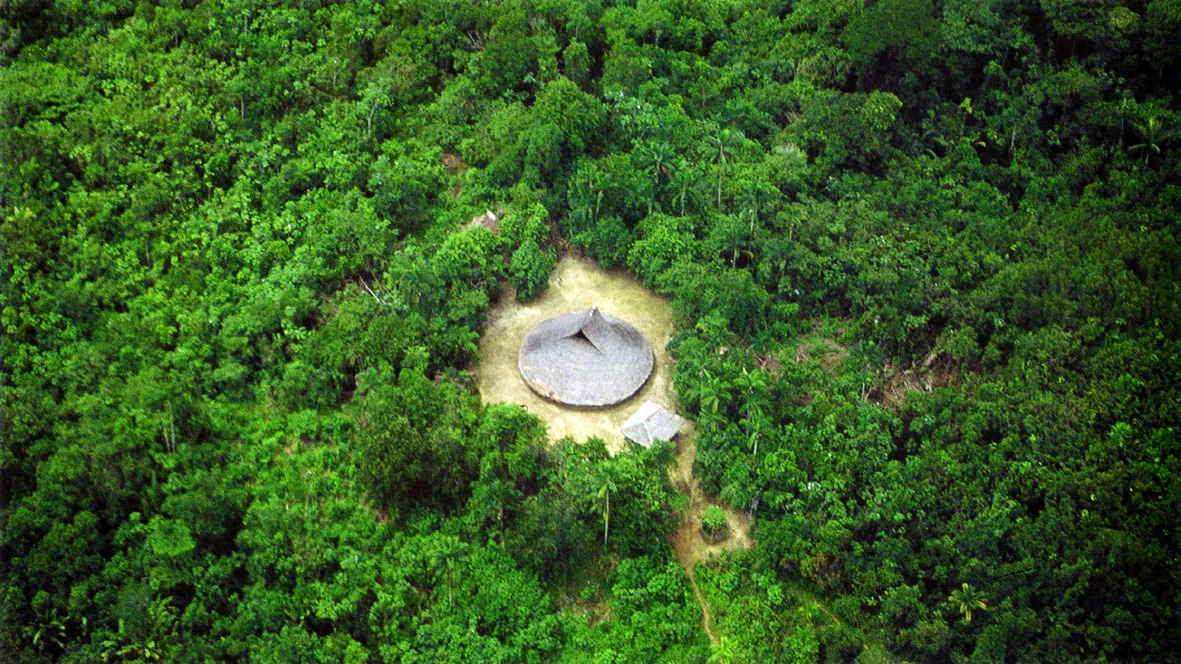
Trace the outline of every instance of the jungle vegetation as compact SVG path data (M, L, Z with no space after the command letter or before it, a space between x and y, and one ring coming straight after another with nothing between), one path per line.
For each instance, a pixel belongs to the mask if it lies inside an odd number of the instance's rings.
M1181 177L1181 4L1174 0L742 0L62 1L17 0L0 6L0 661L517 662L1177 661L1181 632L1181 456ZM570 249L627 271L672 301L677 316L675 389L699 431L697 472L710 492L754 517L755 548L701 566L696 574L722 640L711 646L686 577L670 553L679 502L665 475L670 446L611 457L600 440L547 442L543 424L511 404L482 405L469 377L487 308L508 282L525 298L543 291L556 255ZM489 208L503 216L499 234L460 226Z

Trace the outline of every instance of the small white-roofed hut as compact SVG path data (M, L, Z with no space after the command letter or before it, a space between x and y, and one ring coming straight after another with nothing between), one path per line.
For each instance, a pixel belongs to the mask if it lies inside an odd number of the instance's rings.
M622 427L622 431L625 437L645 447L650 447L656 440L672 440L683 426L683 419L673 412L651 401L647 401L629 417Z

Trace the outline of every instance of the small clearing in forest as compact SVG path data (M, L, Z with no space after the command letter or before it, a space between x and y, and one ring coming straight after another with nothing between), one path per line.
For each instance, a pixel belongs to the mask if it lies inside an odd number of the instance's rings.
M602 438L613 455L627 448L620 429L628 417L648 399L676 411L676 401L671 381L674 364L666 348L673 330L671 303L638 283L630 274L621 270L604 270L588 258L568 253L560 260L551 275L549 288L533 302L520 303L511 288L506 290L490 310L488 323L480 343L480 365L474 369L477 388L486 403L506 402L519 404L543 420L552 439L568 436L580 441L592 436ZM571 408L542 398L527 387L518 370L518 353L524 337L541 321L568 312L588 309L593 305L634 325L649 340L655 355L652 375L636 395L616 406L604 408ZM709 608L695 583L694 566L723 551L751 548L749 518L742 512L726 509L730 537L717 544L706 543L700 528L703 511L716 502L705 495L692 471L696 453L696 429L690 421L676 438L676 461L668 470L673 487L688 499L688 506L672 542L678 562L685 570L703 612L703 627L713 644L719 643L711 629Z
M697 451L696 428L688 422L676 440L676 462L669 470L670 479L675 489L688 498L689 504L673 537L673 544L678 562L686 572L697 600L703 610L703 627L712 643L717 645L720 639L712 632L710 608L696 584L695 569L697 563L706 561L724 551L750 549L754 543L750 536L750 519L746 513L723 506L729 530L729 537L715 545L706 541L702 532L702 516L707 507L719 503L705 494L698 479L691 474Z
M520 404L544 422L553 440L568 436L580 441L595 436L603 439L612 455L626 449L621 427L628 417L648 399L675 411L671 379L673 362L666 349L673 328L671 303L644 287L624 270L603 270L591 259L568 253L559 261L550 277L550 286L535 301L524 303L517 301L511 288L507 288L490 310L488 323L480 343L480 365L474 369L477 387L486 403L506 402ZM518 353L525 336L540 322L561 314L588 309L596 304L603 312L622 319L636 327L651 344L654 354L654 366L651 376L636 395L617 405L603 408L577 408L561 405L538 396L525 384L518 370Z
M900 407L909 392L921 391L930 392L939 387L960 384L963 380L961 365L942 354L932 352L921 363L917 363L908 369L898 366L887 360L878 372L874 384L868 391L868 396L871 401L895 408Z

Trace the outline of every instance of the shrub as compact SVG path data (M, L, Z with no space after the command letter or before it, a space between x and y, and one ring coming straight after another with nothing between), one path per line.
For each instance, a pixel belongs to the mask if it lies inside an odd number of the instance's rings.
M542 292L548 285L550 273L556 262L552 252L544 250L534 241L530 240L523 243L512 255L510 264L509 277L510 283L516 291L517 300L526 301L532 299Z
M723 541L728 537L729 531L725 513L721 506L713 505L705 509L702 518L702 530L704 538L711 543L717 543Z

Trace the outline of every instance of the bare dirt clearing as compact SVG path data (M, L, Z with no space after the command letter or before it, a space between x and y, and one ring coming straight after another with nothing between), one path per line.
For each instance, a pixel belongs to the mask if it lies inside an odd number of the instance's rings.
M695 596L703 611L702 626L712 644L718 645L719 639L712 630L710 608L696 583L695 570L697 563L706 561L724 551L750 549L754 543L749 534L751 520L745 513L724 507L729 528L729 537L715 545L706 541L702 532L702 517L706 508L717 503L704 493L697 478L691 473L697 450L695 426L688 422L677 439L675 463L669 470L670 479L675 489L688 498L689 505L681 515L681 522L672 540L677 560L687 574Z
M480 342L480 365L474 369L476 385L485 403L507 402L521 404L545 423L552 440L568 436L580 441L595 435L605 441L612 454L625 450L628 444L620 430L625 420L648 399L675 411L676 401L671 382L673 361L666 349L673 330L671 303L647 289L622 270L604 270L588 258L568 254L560 260L551 275L549 288L534 302L519 303L509 288L490 309L488 325ZM541 321L568 312L589 309L592 305L635 326L647 338L654 352L653 374L635 396L617 405L603 408L572 408L541 398L526 385L518 370L518 353L525 336ZM694 566L725 550L748 549L754 544L749 535L750 521L744 512L725 509L731 536L716 545L706 542L700 529L703 510L717 502L706 495L692 472L697 449L695 426L687 421L676 441L675 463L668 470L673 487L688 498L688 506L672 542L677 560L686 571L696 597L703 610L703 626L712 643L719 643L710 626L710 611L695 582Z
M627 418L648 399L675 411L671 380L673 362L666 349L673 328L671 303L645 288L622 270L604 270L588 258L568 254L560 260L551 275L549 288L534 302L519 303L511 289L507 289L489 311L489 321L480 343L480 364L474 371L478 390L486 403L505 402L521 404L544 421L553 440L568 436L580 441L592 436L603 439L613 454L625 449L625 440L620 430ZM525 384L518 370L518 353L524 338L539 322L560 314L587 309L596 304L603 312L623 319L637 328L651 344L654 354L653 373L635 396L615 406L580 409L562 406L538 396Z
M706 560L722 551L748 549L754 545L749 535L750 517L744 512L724 507L730 535L724 540L715 544L707 542L702 534L701 519L706 508L719 503L704 493L697 478L692 475L692 465L696 455L696 430L692 424L688 424L677 439L676 463L670 470L670 477L676 490L689 498L689 505L674 539L678 560L685 569L690 571L697 562Z

